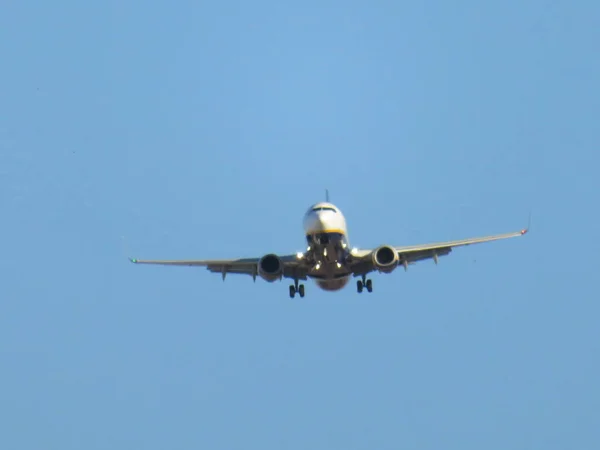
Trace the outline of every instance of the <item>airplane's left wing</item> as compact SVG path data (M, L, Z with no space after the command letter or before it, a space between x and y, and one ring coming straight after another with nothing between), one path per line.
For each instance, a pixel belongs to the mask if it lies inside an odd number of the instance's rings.
M132 263L139 264L161 265L168 266L181 266L204 267L211 272L216 273L221 273L224 280L227 273L252 275L255 280L258 273L258 265L261 259L259 256L254 258L227 259L205 260L149 260L129 258ZM299 279L306 279L306 271L295 255L286 255L284 256L278 256L283 266L282 276L286 278L292 278L296 276Z
M450 252L452 248L493 241L516 237L526 234L528 230L525 229L520 231L488 236L443 242L409 246L397 247L395 248L399 255L416 255L426 252L424 253L430 252L432 258L434 252Z
M414 264L419 261L432 259L437 263L438 257L447 255L451 253L453 248L475 244L496 241L521 236L527 233L529 229L524 229L520 231L458 240L409 246L391 247L397 254L399 265L403 265L406 270L409 264ZM356 253L357 258L352 267L353 275L358 276L376 269L373 262L373 254L377 249L361 250Z

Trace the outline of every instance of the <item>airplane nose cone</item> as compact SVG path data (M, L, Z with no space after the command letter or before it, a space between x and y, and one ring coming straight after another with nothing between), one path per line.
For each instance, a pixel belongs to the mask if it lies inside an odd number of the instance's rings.
M326 228L326 221L322 214L315 213L317 214L312 214L307 217L305 221L304 227L307 234L314 233L318 233L324 231Z

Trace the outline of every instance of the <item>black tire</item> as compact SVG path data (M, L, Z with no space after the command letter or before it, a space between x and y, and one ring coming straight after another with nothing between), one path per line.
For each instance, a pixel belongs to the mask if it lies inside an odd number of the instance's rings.
M358 280L357 283L357 291L358 293L362 293L363 289L363 284L361 280Z

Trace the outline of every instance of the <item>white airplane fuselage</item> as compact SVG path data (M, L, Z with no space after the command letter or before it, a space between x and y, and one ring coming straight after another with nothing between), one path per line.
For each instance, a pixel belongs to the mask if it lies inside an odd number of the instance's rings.
M345 287L350 280L350 272L345 263L350 254L350 248L345 217L336 206L328 202L322 202L313 205L309 208L304 217L303 225L308 247L303 257L310 260L314 266L307 276L313 279L320 288L329 291L336 291Z

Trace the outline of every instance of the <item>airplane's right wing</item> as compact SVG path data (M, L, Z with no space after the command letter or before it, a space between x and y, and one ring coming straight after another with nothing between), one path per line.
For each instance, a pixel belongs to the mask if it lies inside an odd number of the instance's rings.
M227 273L252 275L255 280L258 273L258 267L261 257L253 258L227 259L195 260L191 259L171 260L147 260L143 259L129 258L132 263L139 264L161 265L168 266L179 266L204 267L212 273L221 273L224 280ZM286 278L291 278L306 279L307 268L303 266L302 261L297 259L296 255L277 256L282 265L282 276ZM266 257L272 257L277 255L266 255Z

